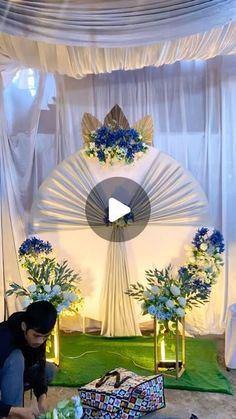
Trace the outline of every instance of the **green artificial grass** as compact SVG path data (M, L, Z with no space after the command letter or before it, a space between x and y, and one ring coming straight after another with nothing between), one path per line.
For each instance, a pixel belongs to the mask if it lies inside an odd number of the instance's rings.
M99 336L85 335L64 335L60 337L60 349L61 355L60 368L52 384L56 386L77 387L81 386L101 376L108 371L118 367L122 367L145 376L154 374L153 369L153 338L145 336L141 337L107 338ZM221 371L217 362L217 355L216 344L213 340L200 338L186 338L186 370L182 376L178 380L174 377L165 377L165 388L170 388L231 394L233 394L231 386L228 380Z

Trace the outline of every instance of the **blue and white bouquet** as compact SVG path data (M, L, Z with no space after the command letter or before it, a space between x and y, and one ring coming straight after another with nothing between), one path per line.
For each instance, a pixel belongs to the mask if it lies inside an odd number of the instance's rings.
M47 255L48 257L52 257L52 250L53 252L52 246L48 241L46 242L35 237L33 237L25 240L21 245L18 252L20 258L23 264L23 258L26 257L33 257L38 258L40 255L43 259Z
M128 295L142 302L142 306L143 314L149 314L161 321L174 321L185 316L187 309L209 301L209 297L213 286L216 282L218 276L223 265L223 260L221 255L224 250L224 243L222 234L215 229L211 234L207 228L202 228L197 231L192 242L192 246L187 249L187 254L188 258L185 264L178 271L178 275L173 275L171 265L162 270L155 269L146 271L146 277L148 285L145 288L141 283L132 284L127 291Z
M10 288L6 292L7 295L15 294L16 296L21 297L21 303L23 307L27 307L31 303L35 301L46 300L52 303L57 310L58 314L72 314L78 311L82 303L81 291L78 287L79 275L69 268L67 261L57 262L55 253L50 243L39 239L34 236L25 240L19 248L19 261L23 269L27 271L28 277L28 286L25 287L14 282L10 284Z
M68 399L60 401L54 409L39 417L39 419L78 419L82 418L83 414L83 409L81 403L80 397L79 396L75 396L70 399Z
M113 125L104 125L89 133L89 138L86 144L85 151L86 155L91 158L96 157L102 165L107 162L112 163L116 161L123 161L126 163L131 163L148 151L148 147L143 140L142 135L135 128L123 128L115 124Z
M187 246L186 251L188 259L184 265L180 268L178 272L180 280L187 296L188 296L188 305L198 305L208 301L212 287L216 282L224 263L223 261L222 254L224 251L224 242L222 234L218 230L214 230L211 234L208 228L202 227L204 228L199 229L193 239L192 246Z
M161 321L164 320L170 320L174 321L178 318L180 319L185 316L185 311L187 302L185 292L181 285L180 281L176 278L172 276L172 269L170 264L169 266L162 270L155 269L146 271L146 277L148 285L145 288L141 283L132 284L127 292L127 294L142 302L142 308L143 314L149 314Z

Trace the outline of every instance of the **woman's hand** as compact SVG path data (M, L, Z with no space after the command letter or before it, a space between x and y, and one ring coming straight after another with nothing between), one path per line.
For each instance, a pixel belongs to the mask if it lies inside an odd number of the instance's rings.
M38 407L40 414L46 413L48 409L47 402L47 398L46 394L42 394L38 399Z
M8 418L15 419L35 419L40 413L38 407L34 407L36 406L32 407L11 407L8 417Z

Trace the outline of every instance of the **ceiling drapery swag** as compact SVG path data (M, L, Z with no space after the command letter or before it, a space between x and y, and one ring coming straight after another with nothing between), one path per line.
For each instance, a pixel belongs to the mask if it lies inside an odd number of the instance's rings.
M1 32L45 42L78 46L114 47L133 46L148 45L207 31L217 26L223 26L234 20L236 13L236 0L168 0L164 1L156 0L117 0L113 1L105 0L70 0L59 2L55 0L43 0L39 2L34 0L0 0Z
M117 70L128 70L139 69L149 66L160 66L182 60L208 59L220 55L236 54L236 0L168 0L164 1L156 0L140 0L137 4L136 0L115 0L111 2L107 0L98 0L86 2L85 0L68 0L59 4L56 0L45 1L17 0L0 0L0 18L1 22L0 45L0 71L17 69L22 66L36 68L46 72L57 73L80 79L90 74L97 74L111 72Z
M187 37L165 42L159 44L140 47L120 48L106 48L78 47L54 44L49 44L44 42L34 41L26 38L0 33L0 70L18 67L22 66L36 68L49 73L57 73L80 79L90 74L108 73L117 70L125 70L140 69L149 66L153 66L158 67L165 64L172 64L177 61L186 60L206 60L219 55L228 55L236 53L236 21L223 27L215 28L205 33L192 35Z

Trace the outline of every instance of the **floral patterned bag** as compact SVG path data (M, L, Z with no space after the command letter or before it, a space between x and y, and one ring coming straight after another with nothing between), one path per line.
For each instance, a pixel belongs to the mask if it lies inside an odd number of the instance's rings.
M140 376L135 373L122 368L117 368L116 370L106 373L103 377L88 384L78 390L84 410L84 419L93 417L98 418L103 418L108 419L113 417L123 419L128 419L137 418L145 415L158 409L165 407L165 403L163 383L163 375L158 375L146 377Z

